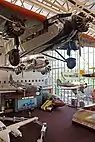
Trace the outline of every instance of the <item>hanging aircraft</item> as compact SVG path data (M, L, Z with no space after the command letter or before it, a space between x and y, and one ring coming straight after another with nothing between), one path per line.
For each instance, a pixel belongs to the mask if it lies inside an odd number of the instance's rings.
M76 65L76 59L71 57L70 56L70 51L72 50L76 51L74 50L79 50L79 54L81 55L81 51L80 48L82 45L80 43L80 34L81 36L82 32L86 32L88 30L89 24L87 23L91 22L92 19L86 17L84 13L80 13L77 15L67 15L67 17L61 17L58 19L57 20L58 28L61 22L61 25L59 33L53 38L47 42L43 44L40 46L36 46L36 47L33 51L33 47L32 49L30 49L21 55L21 57L27 54L31 53L35 54L38 50L42 50L39 52L44 52L48 50L54 50L62 57L63 61L67 63L67 67L71 69L75 67ZM66 59L60 54L61 53L56 50L56 49L60 49L67 50L67 55L70 57ZM35 39L36 41L36 37L32 42L32 39L27 41L23 43L22 44L23 47L28 45L29 46ZM51 55L47 55L45 54L43 55L49 56ZM43 38L42 36L44 35L42 35L41 38ZM85 26L84 24L85 22ZM43 50L42 48L43 46ZM70 18L67 18L68 17ZM71 30L68 30L69 29Z
M87 32L89 27L89 23L94 19L90 19L92 18L86 16L83 12L77 13L79 14L74 15L71 13L66 13L58 14L48 19L45 17L32 11L26 9L22 7L15 5L3 0L1 0L0 3L0 20L1 26L0 31L2 34L3 38L7 38L6 37L15 39L14 40L14 45L13 49L9 49L9 60L11 64L11 65L16 66L20 63L20 58L28 54L36 54L44 52L49 50L53 50L61 48L65 50L64 45L65 44L70 42L71 41L76 43L76 40L79 44L79 35L83 33L83 32ZM67 58L68 59L63 58L67 64L67 67L71 69L75 67L76 66L76 62L75 58L69 58L71 57ZM71 42L66 50L68 51L68 55L70 55L69 51L72 50L71 46ZM19 51L19 49L20 43L23 49L23 52L20 56ZM72 46L74 50L76 50L73 46ZM77 47L75 43L75 47L76 48Z
M61 76L63 80L67 81L71 80L70 81L72 80L72 82L75 81L75 80L81 82L79 81L84 82L85 82L83 77L82 76L82 75L84 72L83 73L81 69L79 72L71 72L69 71L65 72L61 72Z
M92 67L88 69L92 69L94 71L91 73L85 73L81 75L84 77L89 77L94 79L95 77L95 70L94 72L95 68L95 67Z
M78 50L79 50L79 54L81 57L81 48L86 47L95 47L95 38L88 35L84 33L83 33L79 35L78 34L78 38L77 36L78 40L72 39L66 42L64 42L66 43L62 45L58 48L62 50L67 50L67 55L70 56L71 54L71 50L75 51Z
M95 78L95 72L91 73L87 73L82 75L84 77L86 77Z
M73 82L68 82L70 81L66 82L61 82L61 80L59 79L57 79L57 86L61 86L64 90L72 90L73 93L77 94L77 90L83 93L84 93L84 89L88 87L90 85L87 85L87 83Z
M39 72L41 72L42 75L46 74L51 71L51 66L49 64L49 60L44 57L46 56L41 55L37 55L35 56L31 56L33 57L29 56L27 57L23 59L23 57L20 63L17 67L4 66L0 66L0 70L9 71L14 71L16 74L17 75L21 73L23 73L23 71L27 72L25 71L31 71L31 70L35 71L35 70Z
M6 127L4 123L0 121L0 139L5 142L10 142L10 138L9 133L12 133L15 137L19 137L17 136L22 137L22 134L19 129L20 127L25 125L34 121L37 121L38 119L38 117L33 117L35 118L32 118L25 120L21 122L20 122L7 126Z
M36 87L38 86L32 85L29 83L18 82L14 81L12 75L10 73L9 81L10 85L16 88L20 91L25 91L26 93L30 93L34 90L36 90L36 91L40 89Z
M70 80L79 79L80 74L77 72L72 72L66 71L68 72L61 72L61 75L63 79Z

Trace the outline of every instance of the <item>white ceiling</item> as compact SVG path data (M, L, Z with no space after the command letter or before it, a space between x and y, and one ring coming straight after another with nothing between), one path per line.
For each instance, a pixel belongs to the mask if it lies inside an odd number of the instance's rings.
M88 16L89 16L93 18L93 24L91 23L89 30L87 33L87 34L92 36L95 37L95 0L5 0L11 2L15 4L23 7L36 12L41 14L45 16L47 16L47 18L48 18L58 13L71 12L75 13L81 11L82 11Z

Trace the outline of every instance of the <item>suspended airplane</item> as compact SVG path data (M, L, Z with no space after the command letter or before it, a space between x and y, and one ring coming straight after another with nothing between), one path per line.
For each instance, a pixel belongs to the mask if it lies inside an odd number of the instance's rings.
M84 77L86 77L95 78L95 72L91 73L87 73L82 75Z
M60 49L67 50L67 55L71 56L70 55L70 51L72 50L76 51L74 50L79 50L79 54L81 55L81 52L80 47L82 46L80 42L82 36L79 36L83 33L81 32L86 32L88 30L89 24L87 24L93 20L91 18L87 18L82 12L77 15L67 15L67 17L65 17L61 15L63 17L59 17L59 22L57 18L57 23L59 23L58 26L58 28L61 22L61 25L59 33L53 38L47 42L43 44L40 46L36 46L35 50L31 49L22 54L21 57L27 54L33 53L33 54L37 52L39 48L42 51L40 52L44 52L48 50L54 50L62 57L63 61L67 63L67 67L71 69L75 67L76 65L76 59L71 57L70 57L66 59L62 56L59 51L55 49ZM35 39L36 41L36 37L32 42L32 39L27 41L24 43L22 43L22 45L23 47L28 45L29 46ZM43 55L49 56L51 55L47 55L45 54ZM44 35L42 35L41 38L43 38L42 36ZM43 49L40 48L44 47L43 48ZM69 17L68 19L66 18ZM84 22L83 20L84 18ZM85 22L85 26L84 24ZM71 30L68 30L69 29Z
M17 75L21 73L23 73L23 71L31 71L31 70L35 71L35 70L39 72L41 72L42 75L46 74L51 71L51 66L49 66L49 60L44 57L46 56L40 55L36 55L34 58L33 55L31 59L30 56L26 57L26 58L21 60L20 64L16 67L4 66L0 66L0 70L9 71L14 71L16 74Z
M20 122L7 126L6 127L4 123L0 121L0 139L5 142L10 142L10 138L9 133L12 133L15 137L19 137L17 136L22 137L22 131L21 133L19 129L22 125L23 126L34 121L38 120L38 117L33 117L35 118L32 118L25 120L21 122Z
M81 75L84 77L89 77L94 79L95 77L95 70L94 72L95 68L95 67L92 67L88 69L92 69L94 71L91 73L85 73Z
M26 9L3 0L1 0L0 3L0 20L1 26L0 30L3 36L3 37L14 38L14 42L15 46L14 45L13 49L9 49L9 60L11 64L11 65L16 66L20 63L20 58L28 54L36 54L44 52L48 50L53 50L61 48L65 50L64 45L68 42L72 41L76 42L76 40L79 44L79 35L83 33L83 32L87 32L89 27L89 23L94 19L87 17L84 13L80 12L79 14L73 15L71 14L73 13L68 13L58 14L48 19L45 17L32 11L30 11ZM76 59L74 58L70 58L70 57L66 59L62 56L64 60L67 64L67 67L71 69L75 67L76 65ZM68 55L70 55L69 51L72 50L71 45L70 43L67 47ZM19 51L19 49L20 43L23 49L23 52L20 56ZM76 45L75 43L75 47L72 46L74 50L76 50Z
M51 71L51 66L49 66L49 60L44 57L46 56L41 55L37 55L37 56L30 59L29 56L25 58L25 59L21 61L19 65L16 67L4 66L0 66L0 70L7 71L14 71L16 74L17 75L21 73L23 73L23 71L31 71L31 70L35 71L35 70L39 72L42 72L40 73L44 75L45 74L46 74Z
M14 81L12 75L10 74L9 82L11 86L12 86L18 89L18 91L25 91L26 93L30 93L34 90L36 90L36 91L40 89L36 87L38 86L32 85L30 84L32 83L28 83L18 82Z
M70 56L71 54L71 50L75 51L78 50L79 50L79 54L81 57L81 48L86 47L95 47L95 38L83 33L83 34L78 35L77 39L79 40L74 39L76 38L70 40L66 42L58 48L62 50L67 50L67 55Z
M90 85L87 85L87 83L73 82L68 82L70 81L66 82L61 82L61 80L59 79L57 79L57 86L61 86L64 90L72 90L73 93L77 94L77 90L83 93L84 93L84 89L88 87Z

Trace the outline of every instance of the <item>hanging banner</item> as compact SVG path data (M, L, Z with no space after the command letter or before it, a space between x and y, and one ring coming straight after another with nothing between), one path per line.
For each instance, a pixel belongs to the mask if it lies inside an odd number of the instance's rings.
M95 47L95 38L90 36L86 34L82 34L80 37L80 44L86 47Z

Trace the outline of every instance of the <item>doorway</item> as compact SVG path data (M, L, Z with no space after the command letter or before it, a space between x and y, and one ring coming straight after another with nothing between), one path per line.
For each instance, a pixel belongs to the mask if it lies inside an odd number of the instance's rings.
M15 109L15 99L6 99L5 102L5 112L13 112Z

